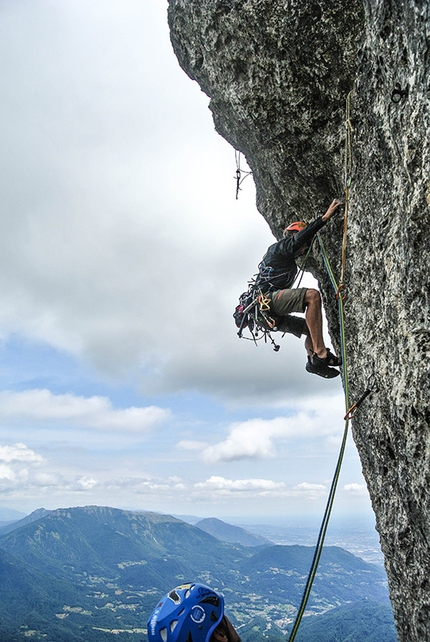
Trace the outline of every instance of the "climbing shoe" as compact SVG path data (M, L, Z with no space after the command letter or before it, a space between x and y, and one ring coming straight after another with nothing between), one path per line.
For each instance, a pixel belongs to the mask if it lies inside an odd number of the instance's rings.
M335 355L327 348L327 354L325 358L318 357L315 353L312 356L312 364L315 366L322 366L329 367L327 366L336 367L342 365L342 358Z
M315 365L309 356L308 361L305 367L306 371L310 373L315 374L324 378L329 379L334 378L340 375L339 371L333 368L323 364L321 365Z

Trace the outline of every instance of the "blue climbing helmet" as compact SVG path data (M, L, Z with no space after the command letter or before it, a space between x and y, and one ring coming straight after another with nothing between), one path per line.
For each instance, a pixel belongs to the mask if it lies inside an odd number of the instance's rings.
M224 610L224 597L207 586L197 583L190 583L176 587L161 599L148 620L148 642L209 642L211 635L223 618Z

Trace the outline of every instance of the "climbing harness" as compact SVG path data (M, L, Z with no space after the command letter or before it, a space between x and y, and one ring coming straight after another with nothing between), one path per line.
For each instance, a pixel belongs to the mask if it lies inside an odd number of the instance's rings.
M268 341L272 344L274 351L278 352L280 347L274 340L271 335L271 331L277 331L277 320L270 312L270 300L263 291L264 277L264 273L260 272L249 282L248 290L241 295L239 299L239 304L235 309L233 315L236 325L239 329L237 333L239 337L254 341L257 346L257 341L263 339L266 344ZM242 334L246 327L251 336L247 337Z
M236 200L238 200L239 195L239 191L241 191L241 185L247 176L251 175L253 171L246 171L242 170L240 166L240 162L241 152L235 149L236 170L236 174L235 178L236 182Z
M366 390L354 404L350 406L349 395L349 386L347 364L344 309L345 294L344 283L346 256L347 219L348 215L349 192L352 170L352 152L351 139L352 129L350 119L350 104L351 92L347 95L346 108L345 181L345 206L344 227L342 249L342 263L340 280L339 284L337 283L322 240L320 234L317 235L325 267L336 295L338 307L343 380L346 412L344 417L345 425L338 458L325 509L309 573L302 598L288 641L293 642L295 638L305 611L319 563L322 551L341 470L348 436L349 422L354 416L356 410L370 394L378 389L376 379L373 374L369 377Z
M239 297L239 304L235 309L233 315L236 325L239 329L237 333L239 337L254 341L257 346L257 340L264 339L265 343L270 342L275 352L279 351L280 347L274 340L270 333L277 331L277 318L271 311L270 304L271 300L267 295L271 288L271 280L273 276L274 269L265 265L263 261L259 264L259 272L248 282L248 290ZM314 239L312 239L307 252L291 287L291 289L299 287L304 274L307 261L313 245ZM246 328L249 332L251 337L246 337L243 333ZM276 278L288 275L286 274L276 274Z

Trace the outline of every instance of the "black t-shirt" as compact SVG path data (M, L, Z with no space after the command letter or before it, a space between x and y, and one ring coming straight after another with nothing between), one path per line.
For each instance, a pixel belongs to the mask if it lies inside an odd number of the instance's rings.
M280 289L285 289L291 287L297 274L297 267L295 257L296 252L304 246L308 245L314 236L325 224L320 216L302 230L291 236L287 236L269 247L260 265L260 276L262 288L264 292Z

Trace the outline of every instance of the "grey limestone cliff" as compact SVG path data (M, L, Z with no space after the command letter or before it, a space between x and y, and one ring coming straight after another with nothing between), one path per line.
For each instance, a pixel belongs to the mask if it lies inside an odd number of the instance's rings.
M351 399L357 399L365 389L368 376L376 373L380 391L368 398L353 418L353 433L371 498L384 556L399 639L406 642L430 640L430 455L429 367L430 179L429 133L430 117L430 8L426 0L239 0L169 0L169 20L172 44L181 66L209 97L216 130L247 157L257 187L257 206L278 238L285 222L299 218L310 220L319 208L326 207L335 195L342 196L345 184L345 104L350 92L353 161L350 192L345 290L349 296L345 302L347 348ZM336 303L319 255L315 249L315 268L324 298L332 340L339 347ZM343 225L341 216L324 231L324 239L335 273L339 275Z

